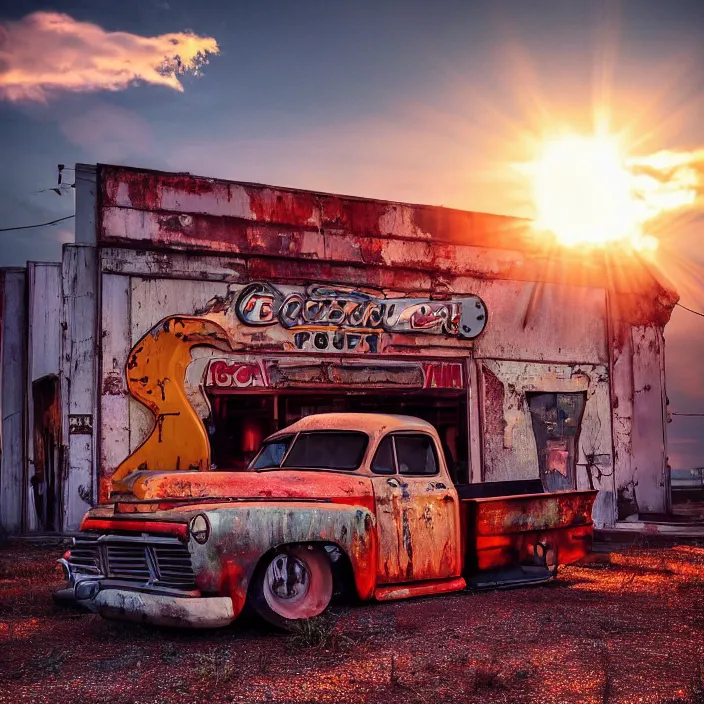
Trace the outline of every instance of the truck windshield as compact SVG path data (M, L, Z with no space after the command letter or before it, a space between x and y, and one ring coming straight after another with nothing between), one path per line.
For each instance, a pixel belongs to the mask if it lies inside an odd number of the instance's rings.
M368 437L365 433L350 431L314 431L298 433L289 451L292 437L278 438L263 445L262 449L251 465L249 469L284 468L344 470L351 471L358 469L361 464L368 445Z

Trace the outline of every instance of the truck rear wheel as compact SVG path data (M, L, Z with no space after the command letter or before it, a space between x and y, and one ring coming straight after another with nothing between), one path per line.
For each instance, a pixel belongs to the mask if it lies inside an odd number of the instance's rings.
M292 621L309 619L321 614L327 607L331 599L333 590L333 576L329 559L325 551L314 546L298 545L284 548L270 557L260 565L252 585L252 604L258 614L274 625L286 627Z

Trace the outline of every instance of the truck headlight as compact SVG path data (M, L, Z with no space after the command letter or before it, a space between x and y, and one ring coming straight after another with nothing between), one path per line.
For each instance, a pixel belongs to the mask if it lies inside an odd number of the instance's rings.
M206 543L209 537L211 528L208 518L205 514L199 514L192 518L189 524L189 530L190 534L197 543L202 544Z

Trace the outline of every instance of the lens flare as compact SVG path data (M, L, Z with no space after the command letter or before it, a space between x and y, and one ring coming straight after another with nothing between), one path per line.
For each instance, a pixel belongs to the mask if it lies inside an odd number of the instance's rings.
M533 200L536 212L535 224L538 229L551 231L561 244L568 246L623 244L639 251L654 251L658 245L658 239L648 232L650 222L668 212L691 206L695 201L701 185L700 169L696 167L704 161L704 152L661 152L645 157L627 158L615 137L571 134L545 140L537 157L528 167L533 187Z

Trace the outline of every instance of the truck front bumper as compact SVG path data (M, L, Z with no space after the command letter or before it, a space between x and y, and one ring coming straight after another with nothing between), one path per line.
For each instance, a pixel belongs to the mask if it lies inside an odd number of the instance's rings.
M131 621L156 625L190 628L214 628L226 626L233 622L238 614L234 609L232 599L228 596L203 597L197 591L188 594L170 593L157 593L108 579L100 574L76 573L65 559L60 559L70 585L54 593L55 602L62 605L75 605L107 618Z
M133 591L128 589L110 588L99 589L97 582L86 581L54 593L55 602L67 605L76 605L106 618L130 621L155 625L188 628L215 628L227 626L233 622L237 615L234 611L231 597L182 597Z
M214 628L226 626L233 622L236 616L230 597L178 597L145 593L118 589L101 589L90 601L88 608L106 618L126 620L157 625L190 628Z

